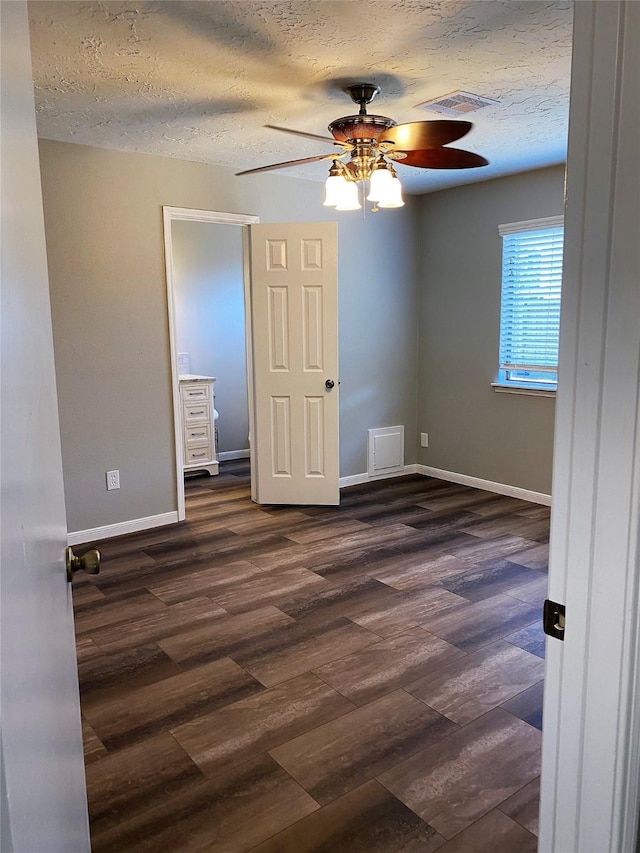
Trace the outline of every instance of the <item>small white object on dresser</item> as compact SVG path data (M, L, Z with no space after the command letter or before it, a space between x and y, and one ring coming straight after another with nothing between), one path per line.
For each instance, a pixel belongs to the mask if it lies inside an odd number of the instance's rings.
M216 449L214 409L214 389L215 377L192 374L185 374L179 376L182 411L183 445L183 467L185 472L200 470L206 470L212 475L218 474L219 468Z

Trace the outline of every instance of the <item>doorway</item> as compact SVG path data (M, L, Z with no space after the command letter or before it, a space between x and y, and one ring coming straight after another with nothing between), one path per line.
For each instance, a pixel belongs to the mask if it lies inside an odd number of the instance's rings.
M246 226L260 221L258 216L181 208L163 207L166 274L175 440L175 462L178 514L180 522L185 519L185 503L183 465L183 430L180 376L186 373L217 377L213 386L216 396L214 429L217 458L232 459L248 455L251 416L250 372L246 367L251 363L250 304L246 271ZM209 260L216 255L216 246L222 261L218 273L209 278L203 273ZM224 365L223 385L218 384L219 365ZM224 414L222 423L217 415L221 409Z

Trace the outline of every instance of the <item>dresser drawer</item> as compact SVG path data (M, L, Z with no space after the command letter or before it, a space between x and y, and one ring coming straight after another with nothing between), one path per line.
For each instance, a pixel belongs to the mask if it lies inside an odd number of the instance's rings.
M211 395L210 391L211 387L210 383L186 383L181 385L180 390L183 403L188 403L201 401L210 403Z
M185 403L183 407L183 421L185 425L187 424L203 422L208 423L210 422L211 412L211 408L207 400L199 403Z
M211 441L211 430L209 422L205 423L189 425L185 425L184 434L185 448L189 448L196 445L201 445L205 444L210 445Z
M211 443L207 444L185 448L185 456L184 463L186 466L206 463L214 460L211 445Z

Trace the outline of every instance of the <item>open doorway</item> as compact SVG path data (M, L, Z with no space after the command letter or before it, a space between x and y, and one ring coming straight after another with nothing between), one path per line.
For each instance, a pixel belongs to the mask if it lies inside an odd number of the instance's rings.
M185 404L193 399L210 408L209 435L214 431L215 413L212 407L216 379L212 375L190 376L194 383L187 401L180 379L176 318L175 264L172 226L179 220L253 226L243 230L245 330L249 435L253 437L251 453L251 498L261 504L339 504L339 417L337 259L337 224L330 222L257 224L257 217L164 207L168 313L173 392L178 520L185 519L183 471L183 447L185 463L196 462L216 474L217 466L209 439L198 436L208 447L209 455L200 448L199 459L189 457L190 425ZM199 369L189 362L189 370Z
M249 457L250 409L249 385L251 380L247 366L250 362L250 303L244 257L247 225L258 222L257 216L164 207L163 212L175 438L175 464L179 521L185 519L184 478L184 450L185 432L181 391L181 376L203 377L201 385L211 409L210 440L212 453L207 456L207 470L214 474L219 460Z

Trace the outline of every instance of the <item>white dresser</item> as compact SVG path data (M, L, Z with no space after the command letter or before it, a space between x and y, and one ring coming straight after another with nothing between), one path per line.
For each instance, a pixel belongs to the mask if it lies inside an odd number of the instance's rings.
M180 391L182 411L183 445L183 461L184 471L206 470L212 475L218 474L219 468L216 449L214 391L215 377L190 374L180 375Z

